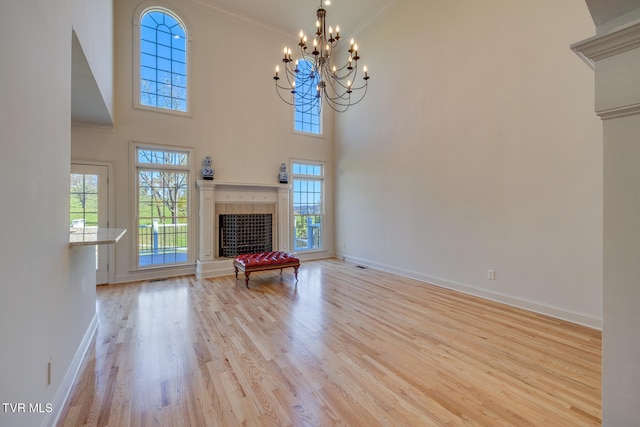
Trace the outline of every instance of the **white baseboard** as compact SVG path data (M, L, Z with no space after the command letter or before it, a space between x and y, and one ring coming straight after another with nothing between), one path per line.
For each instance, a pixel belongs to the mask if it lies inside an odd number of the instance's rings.
M603 322L602 318L587 314L573 311L563 308L523 298L448 280L390 266L342 254L337 254L336 257L345 261L365 266L434 285L468 294L489 300L505 304L552 317L564 320L602 331Z
M98 326L98 321L97 314L95 314L77 350L65 375L60 385L52 403L53 411L47 414L41 426L56 427L68 400L70 393L80 371L82 364L87 353Z
M195 274L198 279L216 277L234 274L233 260L229 258L220 259L210 260L204 261L198 260L196 264L196 270Z
M195 274L196 266L192 264L190 265L186 265L171 267L153 268L133 271L115 276L115 283L123 283L166 278L171 277L191 275Z

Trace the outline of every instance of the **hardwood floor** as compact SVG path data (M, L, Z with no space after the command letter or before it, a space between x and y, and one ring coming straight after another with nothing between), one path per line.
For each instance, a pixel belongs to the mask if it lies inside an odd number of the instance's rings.
M601 424L601 332L371 269L362 269L336 259L302 263L297 287L291 272L258 272L251 275L250 290L232 276L199 280L191 276L156 282L143 282L99 287L97 305L99 326L92 346L59 425L64 426L379 426L438 426L445 425L520 426L584 426Z

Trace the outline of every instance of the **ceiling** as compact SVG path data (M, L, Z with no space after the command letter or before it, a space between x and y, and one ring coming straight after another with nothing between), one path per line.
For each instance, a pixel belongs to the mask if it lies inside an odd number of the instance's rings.
M586 0L587 5L591 14L595 24L599 26L610 20L630 12L640 7L640 1L636 0Z
M269 1L247 0L188 0L203 5L225 14L247 19L283 31L296 34L302 29L308 34L315 28L316 11L320 5L320 0L275 0ZM339 25L342 33L350 35L365 26L376 16L397 0L332 0L330 5L326 6L327 14L327 24L334 26Z

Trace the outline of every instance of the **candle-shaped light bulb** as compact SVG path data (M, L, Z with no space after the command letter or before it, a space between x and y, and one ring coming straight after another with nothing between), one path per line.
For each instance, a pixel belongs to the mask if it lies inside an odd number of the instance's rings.
M276 66L275 70L275 74L277 78L280 68L279 70L279 66Z
M304 37L304 33L303 30L300 30L300 31L299 35L301 39Z
M304 34L303 41L306 45L307 40L307 36L305 35Z
M350 42L350 44L352 47L355 43L354 39L352 38Z
M332 69L333 74L335 77L337 70L335 64Z
M350 79L349 81L348 79L347 85L348 89L350 89L352 84Z
M320 26L320 22L318 19L316 22L316 26L319 30Z
M329 26L329 35L331 36L333 32L333 30L332 26Z
M357 51L358 49L358 45L356 44L355 44L353 46L354 51L358 52Z
M364 66L363 69L363 71L365 75L365 77L368 77L368 71L367 66Z
M339 35L340 30L338 25L337 27L336 25L336 35Z
M317 47L318 41L317 43L317 38L316 40L315 38L313 43L314 47Z

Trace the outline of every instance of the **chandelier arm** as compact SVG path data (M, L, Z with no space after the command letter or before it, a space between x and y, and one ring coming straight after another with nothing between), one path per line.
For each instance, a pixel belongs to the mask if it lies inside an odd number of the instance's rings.
M345 104L339 104L332 102L328 101L326 104L334 111L339 112L343 112L347 111L350 105L349 104L343 105Z
M294 98L294 100L290 102L287 98L283 97L281 92L276 88L276 92L281 100L287 104L291 106L295 107L296 111L302 113L306 113L310 112L313 108L318 108L318 104L320 104L320 98L316 98L316 100L312 102L301 104L296 102L295 103L295 98L292 94L291 98ZM306 108L300 108L301 106Z
M287 104L294 107L295 103L288 100L283 97L281 93L278 89L278 87L276 84L276 92L280 99Z
M353 86L354 81L350 87L341 81L337 79L331 79L328 84L333 92L337 94L341 92L347 92L349 89L353 92L358 91L362 89L368 85L366 79L364 84L360 86Z
M351 90L354 92L359 91L363 89L365 89L365 92L368 85L369 84L365 83L363 85L356 87L352 85Z
M296 111L305 114L310 112L314 109L318 109L316 110L321 111L321 103L322 102L318 101L312 104L305 105L302 107L309 107L307 108L302 108L297 105L297 104L294 106Z
M356 60L356 64L352 63L351 64L348 62L343 65L339 68L336 68L336 75L340 76L341 72L348 69L350 65L353 68L348 71L348 73L341 77L347 76L357 71L358 66Z
M326 95L325 98L332 103L336 105L346 106L350 105L354 105L360 102L365 96L368 88L369 87L365 86L361 88L364 89L364 92L356 92L352 91L351 93L346 92L340 95L336 94L336 96L332 96ZM357 95L352 95L355 93Z
M344 89L348 89L348 85L343 82L350 80L352 84L352 90L354 90L353 84L353 82L354 84L357 77L357 71L353 71L349 73L342 76L330 74L330 79L328 79L329 81L334 82L338 85Z

